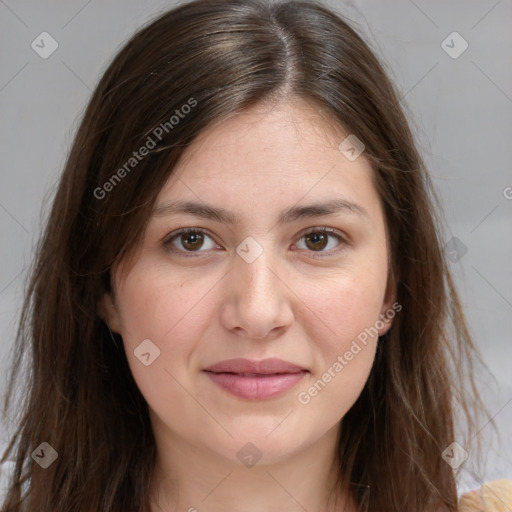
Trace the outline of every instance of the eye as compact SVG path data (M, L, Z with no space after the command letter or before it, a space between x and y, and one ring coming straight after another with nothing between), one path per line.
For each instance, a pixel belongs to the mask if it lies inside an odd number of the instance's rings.
M205 252L197 250L203 246L205 238L207 238L213 241L201 228L185 228L167 238L164 242L164 246L170 249L171 253L180 252L187 256L192 256L194 255L189 253L199 252ZM181 245L182 249L175 250L175 241Z
M198 249L204 248L204 243L207 238L213 243L205 249L207 250L212 248L216 245L211 238L205 231L200 228L185 228L168 236L162 244L173 253L179 253L186 257L194 257L196 253L205 252ZM313 253L319 253L312 256L315 257L323 257L324 252L328 255L338 252L344 248L342 247L337 249L325 251L324 249L329 245L329 238L336 239L343 246L346 242L343 236L339 234L334 230L329 228L322 227L320 228L311 228L300 237L300 240L304 239L306 242L306 249Z
M313 257L324 257L324 255L328 256L341 251L346 243L345 238L334 230L330 228L322 227L318 228L311 228L299 238L306 241L306 248L311 250ZM342 247L337 249L324 250L329 244L329 238L337 240Z

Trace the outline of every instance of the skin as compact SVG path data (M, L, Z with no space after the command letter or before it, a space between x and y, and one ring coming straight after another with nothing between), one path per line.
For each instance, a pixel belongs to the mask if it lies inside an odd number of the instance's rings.
M262 103L203 132L190 146L157 198L156 206L178 199L198 201L227 209L241 218L239 224L231 225L186 214L155 215L148 224L143 241L129 260L119 262L113 272L114 295L105 295L99 309L112 330L121 334L133 376L149 407L158 455L153 487L155 497L152 510L222 512L242 509L246 512L266 510L323 512L335 509L330 500L340 481L336 451L341 419L360 395L373 363L378 336L369 337L361 349L308 404L299 403L298 394L307 390L349 349L354 339L394 305L395 285L388 277L388 246L385 221L380 199L372 181L372 170L364 154L352 162L337 148L347 134L327 121L319 110L296 99L271 105ZM233 396L214 384L202 369L217 362L237 357L259 360L274 356L297 364L310 372L292 389L275 398L253 401ZM320 217L298 219L288 224L277 225L278 215L287 208L341 197L358 205L368 212L366 217L346 210ZM146 367L133 353L144 339L149 339L160 349L160 356ZM235 251L248 235L255 239L264 252L250 264ZM252 467L245 466L236 455L248 441L255 445L262 458ZM205 230L203 245L185 234L164 245L171 235L184 226ZM307 240L305 229L330 227L344 239L329 234L327 240ZM340 492L341 500L348 500L344 510L354 510L349 492ZM377 335L387 332L393 320L384 318Z

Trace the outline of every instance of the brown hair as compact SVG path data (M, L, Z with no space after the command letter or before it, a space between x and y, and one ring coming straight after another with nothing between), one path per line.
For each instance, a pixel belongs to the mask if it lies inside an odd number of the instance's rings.
M145 401L132 377L119 335L112 335L97 313L97 303L110 286L110 268L132 250L140 240L158 194L186 147L211 123L228 118L264 100L301 98L327 113L330 119L365 143L365 155L374 167L374 180L385 209L398 301L403 308L379 346L371 374L358 400L343 418L339 450L340 468L357 490L356 499L362 509L376 512L457 510L456 474L440 455L454 439L455 405L461 405L469 437L474 429L476 406L483 407L470 373L477 356L443 252L440 221L435 213L439 205L405 117L399 96L371 49L342 18L316 2L248 0L196 0L168 11L136 33L114 58L95 89L74 140L37 253L23 308L4 412L9 416L24 353L29 359L18 428L2 459L14 452L16 464L2 511L142 512L148 509L148 490L155 458L155 445ZM57 462L42 470L29 456L42 442L47 442L59 453ZM156 143L143 158L132 160L136 149L150 146L148 136Z

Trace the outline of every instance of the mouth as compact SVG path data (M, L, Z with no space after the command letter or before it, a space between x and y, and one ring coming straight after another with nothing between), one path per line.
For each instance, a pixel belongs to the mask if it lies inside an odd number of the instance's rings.
M232 359L215 364L203 370L209 378L223 390L240 398L251 400L260 400L272 398L281 395L295 386L309 371L292 363L278 359L268 359L260 361L252 361L245 359Z

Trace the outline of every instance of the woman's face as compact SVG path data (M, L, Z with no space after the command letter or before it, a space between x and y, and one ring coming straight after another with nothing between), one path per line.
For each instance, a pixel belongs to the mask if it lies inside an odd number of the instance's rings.
M122 262L114 271L114 297L106 296L103 305L110 328L121 334L133 376L150 409L155 436L169 445L182 442L241 464L261 457L260 463L271 463L293 455L337 431L336 427L362 391L373 363L378 337L390 327L391 319L378 317L393 309L394 289L388 281L387 243L384 216L364 152L355 160L353 151L342 152L338 147L348 134L337 133L306 103L281 103L273 108L259 105L204 132L189 148L160 193L142 243L130 263ZM170 206L179 201L197 204L186 213ZM342 200L338 209L321 213L326 203ZM181 228L194 228L195 233L178 234ZM268 359L280 359L276 364L260 362ZM247 359L238 365L228 360Z

